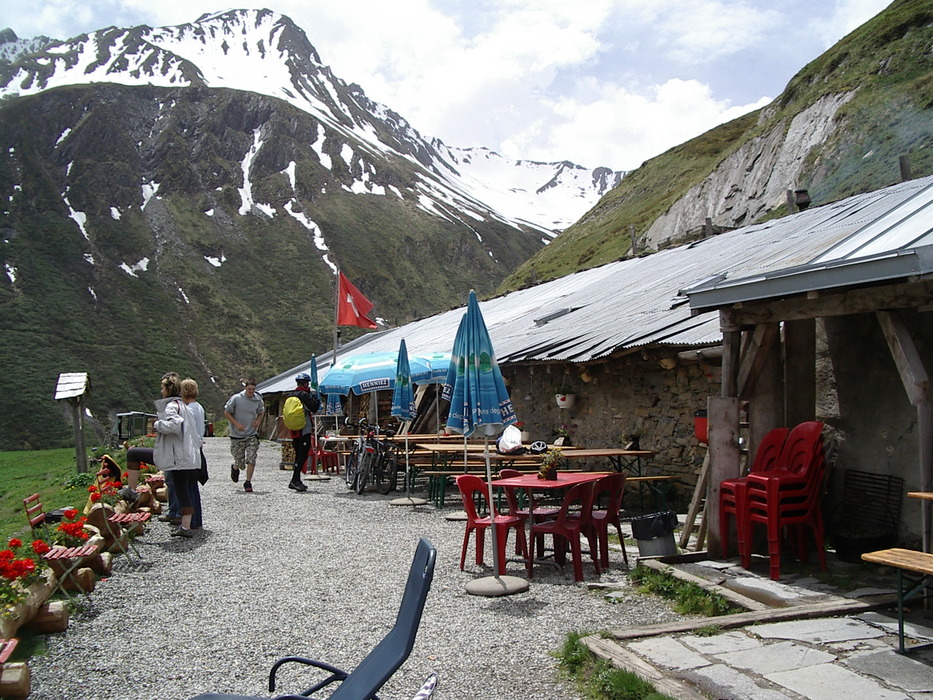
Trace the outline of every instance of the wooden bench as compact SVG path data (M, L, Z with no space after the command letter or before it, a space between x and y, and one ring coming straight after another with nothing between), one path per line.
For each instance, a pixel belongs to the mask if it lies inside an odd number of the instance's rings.
M862 559L868 562L888 566L896 569L897 577L899 653L903 654L907 653L904 638L904 603L933 583L933 554L899 548L892 548L862 554ZM928 643L913 647L911 651L930 646ZM905 584L912 587L905 592Z

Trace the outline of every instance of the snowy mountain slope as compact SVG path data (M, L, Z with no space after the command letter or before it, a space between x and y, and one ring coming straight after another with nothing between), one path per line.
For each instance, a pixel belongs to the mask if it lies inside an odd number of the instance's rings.
M426 139L402 117L385 106L369 100L359 86L345 84L322 61L302 30L285 16L266 10L235 10L203 16L192 23L169 27L107 28L50 46L38 54L22 56L0 79L0 96L30 95L61 86L103 82L140 86L225 88L260 93L281 99L308 113L362 151L362 169L375 168L383 154L398 153L434 174L436 181L422 183L421 195L438 216L493 217L512 226L538 229L546 239L570 225L591 208L606 191L619 182L622 174L603 168L591 170L569 163L542 163L508 160L489 150L452 148L435 139ZM372 193L372 187L360 180L359 192Z

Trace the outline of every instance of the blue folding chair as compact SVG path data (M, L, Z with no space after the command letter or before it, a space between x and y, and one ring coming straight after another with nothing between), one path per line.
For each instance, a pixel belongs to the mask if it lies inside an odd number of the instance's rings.
M389 632L352 672L347 672L323 662L295 656L284 657L274 664L269 675L269 692L275 691L275 676L280 666L292 662L308 665L326 671L332 675L298 694L276 696L275 700L306 700L319 690L339 680L339 685L330 696L330 700L362 700L377 699L376 693L405 661L413 649L427 595L430 589L436 560L436 550L427 539L421 538L416 550L395 624ZM196 696L189 700L263 700L257 696L251 696L209 693ZM429 698L437 683L437 676L431 673L416 698Z

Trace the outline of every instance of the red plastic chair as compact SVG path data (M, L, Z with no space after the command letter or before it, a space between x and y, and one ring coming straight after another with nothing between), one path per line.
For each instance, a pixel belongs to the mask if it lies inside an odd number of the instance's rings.
M483 565L485 530L495 523L499 568L498 575L504 575L506 562L505 552L509 529L515 529L520 552L527 562L529 558L523 519L516 516L497 514L493 503L489 503L487 484L480 478L474 475L462 474L456 477L457 486L461 494L464 509L467 515L467 520L461 552L460 569L463 570L471 533L476 532L476 564ZM490 516L480 517L477 512L475 499L479 492L487 505Z
M740 477L720 482L720 504L719 517L720 537L723 556L728 556L729 548L729 516L735 516L737 536L737 547L740 557L750 543L747 538L746 517L742 509L746 499L745 492L747 477ZM754 460L748 473L761 473L773 471L778 467L783 446L790 431L783 427L774 429L765 434L757 448Z
M587 482L574 485L568 490L558 513L555 519L531 524L531 549L528 565L529 576L533 576L533 564L535 556L537 535L551 535L553 539L555 559L560 565L564 564L566 544L570 546L573 563L575 581L583 581L582 556L580 541L581 535L586 535L590 546L590 553L597 575L601 573L594 529L591 524L592 520L592 506L595 482ZM579 504L579 511L572 512L571 507Z
M607 499L606 510L594 508L591 512L592 526L595 530L598 545L601 568L605 569L609 567L608 546L608 533L610 524L614 526L620 541L625 567L629 567L628 559L621 528L621 520L620 516L626 478L625 473L613 473L604 477L597 482L594 488L593 505L597 505L601 497L605 495Z
M823 423L816 421L809 421L796 426L789 435L782 450L778 469L764 474L750 474L746 481L744 503L747 542L751 543L752 529L755 523L764 524L767 529L768 549L770 561L770 577L774 580L780 579L781 534L786 527L796 527L798 556L806 564L805 527L809 527L814 533L822 569L825 570L824 533L820 503L825 464L822 436ZM742 564L746 569L750 566L751 546L742 553Z
M530 516L536 523L555 518L560 509L555 506L538 506L531 490L526 490L529 508L521 508L514 487L504 489L509 515L515 516L522 519L523 524L526 524ZM522 476L522 472L514 469L506 468L499 471L499 478L509 478ZM543 549L543 537L539 542L539 549ZM519 542L516 540L516 553L519 553Z

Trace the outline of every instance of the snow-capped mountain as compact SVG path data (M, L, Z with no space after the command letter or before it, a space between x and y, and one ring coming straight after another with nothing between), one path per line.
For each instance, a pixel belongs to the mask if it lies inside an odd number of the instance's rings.
M451 209L469 217L493 215L509 225L536 229L548 237L570 225L594 205L601 195L620 181L622 174L602 167L592 170L566 162L550 163L508 160L485 148L453 148L436 139L427 139L392 109L368 99L360 86L344 83L324 64L303 31L287 17L268 10L235 10L202 16L192 23L168 27L107 28L63 42L52 43L37 53L23 54L10 70L0 73L0 96L31 95L57 87L90 83L112 83L134 86L225 88L259 93L281 99L313 116L325 126L366 150L362 176L351 188L362 193L372 193L377 185L365 174L377 167L380 157L388 153L402 154L434 175L419 184L422 206L440 216L451 217Z

